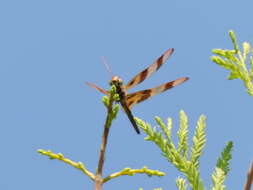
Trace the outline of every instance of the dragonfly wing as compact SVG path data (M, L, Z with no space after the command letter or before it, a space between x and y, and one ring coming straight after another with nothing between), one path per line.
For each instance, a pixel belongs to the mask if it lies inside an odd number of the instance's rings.
M137 125L135 119L134 121L134 117L131 111L128 107L125 101L123 100L119 102L121 103L121 105L128 117L134 128L138 135L139 133L140 135L140 131Z
M136 75L132 80L128 82L128 84L124 87L127 89L129 89L140 83L150 76L151 76L152 73L156 71L163 65L173 52L174 50L175 49L171 48L169 49L157 59L154 63L144 70Z
M99 87L94 84L87 82L86 83L87 85L93 88L94 88L102 93L106 95L109 95L109 92Z
M126 98L127 100L127 107L131 109L133 105L134 105L143 101L157 94L161 93L178 85L188 80L190 78L186 77L182 77L184 78L180 78L173 81L168 82L159 86L153 88L140 91L130 94L128 94Z

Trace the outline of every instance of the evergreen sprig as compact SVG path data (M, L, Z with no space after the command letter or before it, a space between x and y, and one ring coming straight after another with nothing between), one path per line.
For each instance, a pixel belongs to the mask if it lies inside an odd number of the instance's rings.
M124 168L124 169L118 172L112 174L107 177L106 176L103 180L104 183L114 178L125 175L132 176L135 174L141 173L144 174L148 175L149 177L153 176L157 176L160 177L165 175L165 173L158 170L147 169L149 168L145 167L142 167L144 168L138 169Z
M94 181L95 177L95 175L87 169L83 163L81 162L77 162L73 161L68 158L65 158L63 154L61 153L55 153L50 150L46 150L40 149L36 151L42 155L48 156L50 160L51 159L56 159L70 165L75 168L81 171L86 175L92 180Z
M217 55L211 57L212 61L230 71L230 73L228 79L230 80L234 79L238 79L242 80L244 85L246 88L249 95L253 96L253 82L252 84L253 76L253 50L248 42L243 42L242 47L242 52L240 49L238 43L236 39L235 33L231 30L230 32L229 30L229 35L232 41L234 49L233 50L221 49L214 49L212 52Z
M212 190L225 190L225 184L224 186L225 176L226 178L225 172L221 169L217 167L216 166L214 173L212 175L212 181L213 183Z
M176 184L179 190L186 190L187 184L194 190L204 190L204 186L200 176L199 165L199 160L201 155L202 155L206 140L205 130L206 126L205 119L207 118L203 115L201 115L197 123L194 135L192 139L193 142L191 148L188 142L189 137L188 130L188 118L184 111L180 111L179 117L180 121L179 128L177 132L178 142L176 147L172 139L171 128L172 130L172 120L170 117L167 121L167 126L159 117L155 117L156 122L160 128L160 130L156 127L151 128L151 125L145 122L140 119L136 118L136 120L139 125L147 135L145 140L153 142L158 146L161 151L163 156L176 167L179 171L183 173L187 180L180 177L176 179ZM218 162L220 167L216 167L214 174L212 176L212 180L214 185L212 190L223 190L224 186L223 183L225 179L227 172L225 172L229 170L229 161L231 158L232 141L231 143L230 141L223 151L221 155L222 155Z
M187 184L185 179L181 177L178 177L176 180L176 184L178 188L178 190L186 190L187 188Z
M160 127L162 132L158 131L157 128L152 128L151 125L137 118L136 120L140 126L145 132L147 135L146 140L154 142L160 149L162 151L162 155L170 162L181 172L186 176L192 189L200 190L204 189L202 181L200 178L200 174L198 169L195 163L198 159L201 153L201 151L192 151L191 153L192 157L196 158L194 163L188 158L187 153L189 149L188 138L188 119L184 111L180 111L180 126L177 135L179 140L178 142L178 146L176 149L175 143L173 143L171 136L172 120L170 117L168 120L167 125L160 119L162 118L156 117L155 119L157 123ZM205 143L205 138L204 131L205 127L204 116L201 116L199 121L197 127L198 132L194 133L199 135L194 138L197 150L202 150L203 140ZM196 148L192 148L192 150L195 150Z
M177 133L179 141L178 142L178 151L183 157L187 158L188 154L188 146L189 148L188 141L188 118L184 112L182 111L180 111L180 124L179 129Z
M221 154L217 161L216 165L215 170L212 175L212 181L213 183L212 190L224 190L225 188L224 182L229 171L230 170L229 165L229 161L230 161L232 157L231 153L233 146L233 145L232 141L229 141L221 153Z
M196 131L195 129L195 134L192 140L193 142L191 154L191 158L190 159L193 164L198 168L199 166L199 159L202 153L206 141L205 130L206 125L205 124L205 116L202 115L199 120L197 124Z
M232 153L233 143L232 141L229 141L222 152L220 157L218 159L216 165L216 167L222 169L226 176L230 169L229 166L229 161L231 160L232 156L231 151Z

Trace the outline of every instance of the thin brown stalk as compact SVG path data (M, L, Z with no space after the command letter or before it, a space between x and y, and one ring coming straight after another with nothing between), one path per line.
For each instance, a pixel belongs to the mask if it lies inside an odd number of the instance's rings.
M253 181L253 163L252 161L247 174L247 178L244 188L244 190L250 190L251 189L251 185Z
M106 121L104 126L104 130L102 138L102 143L101 145L99 158L98 165L96 173L94 183L95 181L95 190L100 190L102 189L103 181L103 176L102 178L103 173L103 169L105 158L106 147L108 138L108 134L109 134L111 118L113 105L113 98L111 95L110 98L108 108L107 116Z

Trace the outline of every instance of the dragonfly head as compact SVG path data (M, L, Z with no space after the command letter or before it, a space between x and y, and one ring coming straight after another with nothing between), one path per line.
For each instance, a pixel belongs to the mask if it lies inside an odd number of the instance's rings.
M122 79L117 76L113 76L110 82L110 85L115 85L117 87L118 86L122 86L123 82Z

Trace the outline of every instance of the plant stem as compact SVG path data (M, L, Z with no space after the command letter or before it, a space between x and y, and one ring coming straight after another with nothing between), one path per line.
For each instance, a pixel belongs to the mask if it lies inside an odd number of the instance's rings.
M103 169L105 157L106 148L108 137L109 132L110 130L110 126L112 118L112 114L113 102L114 101L112 96L110 96L108 108L107 116L106 121L104 126L104 130L102 138L102 142L100 150L99 160L97 169L95 179L95 190L101 190L104 181L103 180L102 173L103 175Z
M251 189L251 185L253 180L253 162L252 162L250 167L248 171L247 178L244 188L244 190L250 190Z

